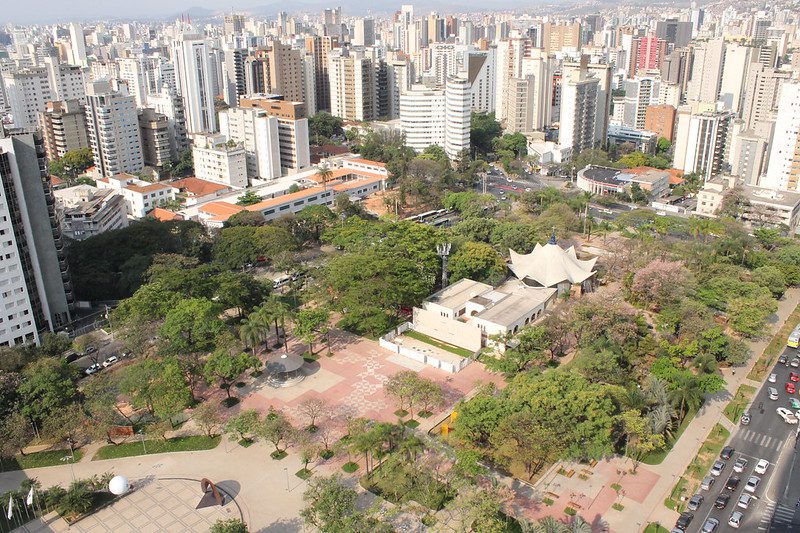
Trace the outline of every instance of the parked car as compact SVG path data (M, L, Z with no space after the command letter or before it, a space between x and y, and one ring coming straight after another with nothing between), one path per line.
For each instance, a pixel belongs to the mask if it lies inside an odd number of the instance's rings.
M795 410L800 409L800 400L794 397L789 398L790 407Z
M93 346L88 346L85 351L84 353L87 355L91 354L97 351L97 348Z
M747 509L753 497L752 495L744 491L740 496L737 502L737 506L743 509Z
M717 476L721 475L722 472L726 464L722 461L718 460L713 465L710 471L711 475Z
M116 356L111 356L104 361L103 360L102 367L107 368L111 366L119 361L119 358Z
M702 490L710 490L711 488L715 482L716 478L711 476L706 476L702 481L700 486Z
M758 474L765 474L770 464L768 460L764 459L760 459L757 463L754 469L754 472Z
M694 514L690 512L683 512L681 514L676 522L675 527L684 531L685 531L694 518Z
M768 382L773 383L775 383L777 380L777 374L773 373L771 373L768 378Z
M778 400L778 392L776 388L772 387L771 386L768 390L769 394L769 399L772 400Z
M799 374L796 372L790 372L789 377L790 381L797 383L799 380L800 382L800 374Z
M745 411L742 415L740 419L740 423L743 425L747 425L749 424L751 420L751 416L749 411Z
M729 518L728 523L730 526L738 529L740 526L744 516L742 512L737 510L732 513Z
M719 524L719 520L715 518L708 518L701 529L701 533L713 533L717 528Z
M730 494L725 492L721 492L716 499L714 505L718 509L724 509L730 499Z
M735 462L733 466L733 471L739 473L743 472L746 468L748 463L747 459L743 457L739 457Z
M727 481L725 487L728 490L735 492L740 482L740 478L737 476L731 476Z
M704 500L704 496L698 493L693 496L689 501L686 508L690 511L694 511L698 509L702 504Z
M791 360L790 365L791 367L795 368L800 367L800 358L796 357L795 357Z
M776 409L777 414L788 424L797 424L798 420L796 416L789 409L782 407Z
M786 382L785 387L785 391L790 394L792 394L796 393L796 387L794 383L790 382Z
M735 449L729 446L726 446L721 450L720 454L720 458L723 460L728 460L733 456Z
M100 364L95 363L87 367L84 372L87 376L95 373L101 370L101 368L102 368Z
M761 479L756 476L750 476L744 488L748 492L754 493L756 489L760 483Z

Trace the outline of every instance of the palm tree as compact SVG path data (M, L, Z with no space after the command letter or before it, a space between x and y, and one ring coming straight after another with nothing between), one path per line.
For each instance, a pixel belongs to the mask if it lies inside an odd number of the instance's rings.
M265 312L270 318L274 322L277 340L280 342L280 329L283 329L284 335L283 343L286 353L288 353L288 345L285 324L286 319L291 317L291 312L289 306L285 303L276 295L271 295L268 299L262 306L265 310Z
M569 524L568 523L567 531L571 533L592 533L592 528L591 524L579 516L575 516Z
M416 460L418 453L424 450L424 444L420 438L412 435L400 442L398 448L399 452L405 454L409 464L413 464Z
M668 404L659 404L649 412L648 417L650 421L651 427L654 434L662 434L666 437L671 438L674 425L675 410Z
M664 381L654 376L650 376L647 381L645 389L645 392L650 403L654 405L666 404L669 403L669 393L666 385Z
M317 167L317 175L322 183L325 191L327 191L327 182L333 177L333 172L327 164Z
M255 314L255 312L246 319L242 320L239 329L239 337L246 346L252 349L254 356L256 352L256 347L261 339L261 331L259 325L256 321L248 319Z
M688 409L697 409L704 403L705 395L696 376L689 374L684 375L677 375L675 379L674 388L670 393L670 397L672 404L679 408L680 418L683 419Z
M534 530L535 533L565 533L567 526L562 522L551 516L541 518L536 524Z

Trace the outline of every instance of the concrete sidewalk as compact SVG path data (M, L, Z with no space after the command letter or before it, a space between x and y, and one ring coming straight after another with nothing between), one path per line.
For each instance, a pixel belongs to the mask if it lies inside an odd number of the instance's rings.
M726 381L726 389L708 398L701 410L690 423L676 444L660 465L646 465L647 469L658 473L661 477L641 506L626 506L620 525L636 523L641 528L652 522L658 522L668 528L678 519L678 513L670 510L664 506L664 500L668 497L676 482L694 458L713 427L720 422L730 430L733 426L724 415L723 410L742 383L758 386L762 385L747 379L747 375L760 357L771 340L800 302L800 288L788 289L783 299L778 302L777 320L770 326L768 334L762 339L748 342L753 354L746 367L738 368L735 374L729 369L724 369L723 374Z

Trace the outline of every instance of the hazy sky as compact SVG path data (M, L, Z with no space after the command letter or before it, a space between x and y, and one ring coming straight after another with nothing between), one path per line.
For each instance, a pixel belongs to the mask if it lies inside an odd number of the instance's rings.
M63 21L108 18L160 18L181 12L193 7L202 7L215 10L243 9L256 5L271 5L272 0L261 1L253 0L2 0L3 7L0 11L0 24L8 22L19 24L56 22Z

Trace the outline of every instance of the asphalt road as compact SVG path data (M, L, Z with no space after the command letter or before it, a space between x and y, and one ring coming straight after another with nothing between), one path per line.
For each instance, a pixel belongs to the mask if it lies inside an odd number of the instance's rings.
M797 426L786 424L775 411L778 406L790 408L788 395L784 387L789 378L789 371L800 371L780 364L772 370L778 376L775 383L764 382L750 405L751 423L745 426L740 424L727 444L735 449L734 456L726 462L725 468L710 491L700 491L706 499L695 513L695 517L687 531L700 531L707 518L716 518L721 523L715 532L753 531L800 531L800 512L795 513L794 503L800 495L800 486L791 487L787 496L783 496L786 483L800 477L800 462L794 449ZM745 510L736 506L739 497L744 491L744 487L750 475L756 475L762 479L755 492L756 500ZM729 518L735 509L744 513L743 522L738 530L728 525ZM724 509L714 509L714 501L721 492L731 493L731 498ZM766 459L771 463L765 475L757 475L753 470L759 459ZM735 474L741 481L735 492L724 490L727 480ZM749 461L742 473L733 473L733 464L741 456ZM770 400L768 390L771 386L778 390L779 400ZM790 361L798 352L794 349L787 348L784 352ZM778 529L777 522L788 523L788 529ZM790 474L795 461L799 463ZM774 516L773 526L769 526Z

